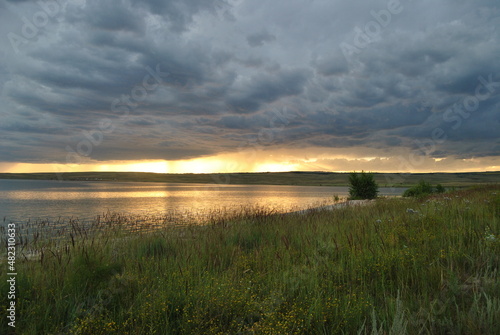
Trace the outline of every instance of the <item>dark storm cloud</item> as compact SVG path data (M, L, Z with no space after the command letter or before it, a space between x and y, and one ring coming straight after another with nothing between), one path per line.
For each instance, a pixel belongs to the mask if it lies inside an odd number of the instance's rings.
M130 7L128 1L124 0L113 0L103 1L89 0L84 10L75 13L71 18L73 23L83 23L88 29L92 29L116 32L117 31L143 32L145 24L140 12Z
M276 37L266 31L258 33L257 33L247 36L247 40L248 44L252 47L262 46L266 42L271 42L276 40Z
M426 119L430 116L431 112L427 109L417 106L394 105L385 107L355 111L345 111L334 114L327 112L319 112L312 115L313 125L324 125L319 129L323 129L325 133L340 136L356 136L362 134L368 134L375 131L395 129L411 126L417 127L422 125Z
M347 61L343 54L341 53L339 48L335 54L327 54L320 58L316 57L312 60L312 65L320 75L329 76L333 75L345 73L349 70Z
M226 1L222 0L172 0L168 1L160 0L147 0L143 1L134 1L134 8L143 7L148 9L150 13L162 15L170 28L176 32L181 32L186 30L188 25L192 23L194 15L201 11L208 11L213 13L219 9L227 7Z
M80 0L61 7L46 21L40 21L45 12L37 1L1 1L0 16L0 89L2 146L0 161L65 161L67 145L74 149L87 138L85 132L97 131L103 118L112 120L114 127L87 156L95 160L178 159L235 151L250 139L257 139L261 146L347 148L355 147L416 149L420 142L431 140L434 129L442 129L447 141L434 141L432 157L480 157L497 155L500 96L500 35L500 7L497 1L458 2L400 1L401 11L381 18L389 9L388 1L358 2L336 0L307 2L294 1L150 0L145 1L117 0L110 1ZM346 43L358 49L348 55L342 47ZM458 110L452 106L465 102L470 111ZM263 133L272 131L272 139L260 140ZM375 36L369 31L367 27L378 28ZM474 100L479 86L481 98Z
M235 92L229 96L228 103L232 110L238 113L243 113L256 111L260 107L262 103L271 103L282 97L297 95L301 93L307 78L307 72L300 70L283 70L276 74L260 74L251 78L247 81L236 87Z

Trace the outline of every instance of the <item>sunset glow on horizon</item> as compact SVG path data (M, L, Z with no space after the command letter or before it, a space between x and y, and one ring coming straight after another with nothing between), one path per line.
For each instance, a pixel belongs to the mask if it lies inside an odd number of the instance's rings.
M51 173L90 172L142 172L165 173L220 173L243 172L278 172L301 171L347 172L364 170L374 172L390 172L394 173L403 172L473 172L500 171L500 165L496 165L494 160L487 162L483 160L465 159L461 160L439 159L427 159L420 169L415 168L405 169L401 157L392 158L360 157L342 158L323 156L313 159L309 158L297 159L290 155L286 161L279 161L284 158L281 154L274 160L270 157L252 162L246 162L244 157L248 157L248 153L231 154L185 160L171 161L152 160L130 161L110 161L105 163L99 162L89 162L82 164L32 164L28 163L0 164L0 172L11 173L34 173L38 172ZM482 165L489 162L491 165Z

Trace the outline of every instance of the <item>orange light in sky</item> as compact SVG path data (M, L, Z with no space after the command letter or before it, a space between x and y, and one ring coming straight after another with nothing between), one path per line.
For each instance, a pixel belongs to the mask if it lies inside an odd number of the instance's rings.
M355 155L351 153L331 150L327 154L323 150L311 148L313 149L289 149L270 151L258 150L251 150L176 161L160 160L118 161L94 161L90 160L82 164L44 164L22 163L0 163L0 172L17 173L43 172L52 173L64 173L92 171L127 172L182 173L219 173L242 172L275 172L298 171L355 171L361 170L377 172L464 172L497 171L499 167L499 159L495 157L485 157L470 159L462 159L450 157L442 158L424 157L422 164L407 167L405 171L401 169L400 157L408 157L408 153L396 152L391 156L384 152L368 152Z
M117 171L140 172L167 173L171 172L170 171L168 162L164 161L139 161L134 163L114 164L105 164L99 166L99 171L111 171L115 172Z

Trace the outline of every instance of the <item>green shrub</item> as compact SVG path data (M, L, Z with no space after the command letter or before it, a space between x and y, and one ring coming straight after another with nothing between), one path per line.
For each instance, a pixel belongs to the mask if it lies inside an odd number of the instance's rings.
M435 190L436 193L443 193L447 190L440 184L437 184Z
M375 182L373 174L362 171L361 173L356 173L354 172L349 175L350 188L349 189L350 199L373 199L377 197L378 193L378 184Z
M435 193L443 193L446 191L444 187L440 184L437 184L435 188L433 188L431 184L423 180L421 180L418 184L408 189L403 193L403 197L420 197L428 195Z

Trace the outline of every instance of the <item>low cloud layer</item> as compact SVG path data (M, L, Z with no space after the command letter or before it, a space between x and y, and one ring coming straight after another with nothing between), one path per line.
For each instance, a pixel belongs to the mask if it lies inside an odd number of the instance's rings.
M0 0L0 117L0 161L6 166L11 163L73 163L148 160L181 160L236 153L256 147L265 151L296 150L298 160L307 161L303 153L312 150L319 156L339 149L359 158L384 155L398 161L397 157L424 156L428 168L432 162L449 162L455 166L461 160L484 160L484 168L499 165L500 146L498 132L500 120L500 6L497 1L478 0L473 2L392 0L363 2L319 0L312 1L210 0L146 0L12 1ZM319 168L349 170L353 167L341 159L327 158ZM386 163L373 161L373 168L385 169Z

